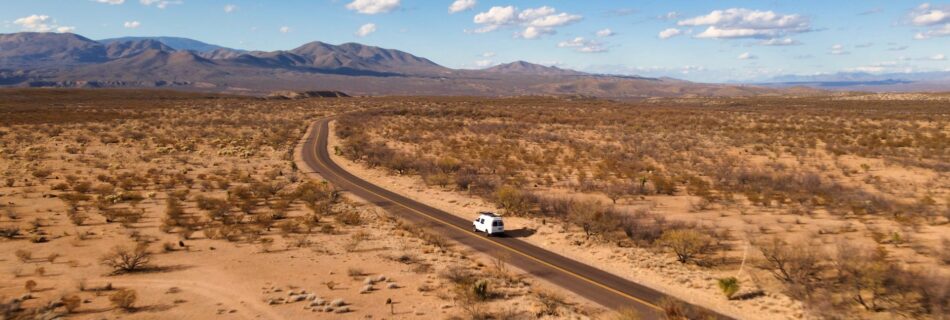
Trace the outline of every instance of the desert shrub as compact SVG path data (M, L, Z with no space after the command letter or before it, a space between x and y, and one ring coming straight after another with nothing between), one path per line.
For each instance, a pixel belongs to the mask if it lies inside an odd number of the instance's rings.
M480 300L484 301L489 299L490 295L489 286L489 282L486 280L479 280L472 284L471 289L475 297Z
M68 295L61 297L60 301L61 301L64 307L68 313L72 313L76 312L82 303L82 298L77 295Z
M137 244L133 249L126 246L116 246L107 254L100 258L100 263L113 269L113 273L122 273L139 271L149 266L151 262L151 255L146 244Z
M137 299L137 294L135 290L127 289L120 289L110 295L109 300L112 304L112 305L125 311L130 312L135 310L135 303Z
M677 229L673 230L665 231L659 240L659 243L673 251L676 256L678 262L685 263L695 259L699 255L709 252L712 247L712 241L711 237L703 233L689 229Z
M572 203L568 213L568 219L578 226L582 228L587 238L594 236L599 236L606 239L608 233L618 230L620 226L620 219L618 214L610 208L603 205L595 201L576 201Z
M2 237L8 239L13 239L17 237L20 233L20 228L17 226L4 226L0 227L0 237Z
M725 296L729 299L733 299L734 295L739 291L740 287L739 280L735 277L728 277L724 278L717 279L717 284Z
M799 296L812 290L814 284L820 280L821 264L822 257L818 254L814 248L806 243L790 243L778 238L761 241L757 245L763 256L764 260L757 264L759 268L769 271L775 278L783 282L794 296Z
M465 284L473 282L473 275L467 268L457 265L453 265L442 270L439 275L443 278L454 284Z
M32 252L28 250L24 249L19 249L15 250L14 254L21 262L26 263L31 261L32 259Z
M494 198L495 202L499 204L504 209L506 213L514 215L526 215L531 208L532 204L528 194L514 187L505 185L499 188L495 191Z
M344 225L353 226L358 226L363 224L364 222L362 215L358 211L354 210L345 210L337 215L336 218L337 221Z
M568 304L567 303L563 296L551 291L542 290L535 292L534 297L540 305L540 307L536 316L539 318L546 316L556 317L560 315L560 308Z
M656 304L659 306L663 313L664 318L668 320L686 320L690 319L685 306L680 301L669 298L663 298Z
M38 284L37 283L37 282L31 279L32 280L27 280L24 285L24 288L29 292L33 292L36 288Z

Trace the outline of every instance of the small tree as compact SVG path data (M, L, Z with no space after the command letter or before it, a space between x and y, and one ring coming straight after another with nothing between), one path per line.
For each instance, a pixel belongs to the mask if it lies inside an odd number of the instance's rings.
M146 244L138 244L134 249L126 246L116 246L112 251L101 258L101 263L114 269L114 273L133 272L138 271L148 266L151 260L151 253L149 252Z
M695 256L708 252L712 245L712 239L707 235L691 229L677 229L664 232L659 240L662 245L671 249L676 254L678 262L686 263L694 259Z
M128 312L134 311L135 307L134 305L137 299L137 295L136 291L129 289L121 289L113 293L109 298L110 302L116 307L124 310Z

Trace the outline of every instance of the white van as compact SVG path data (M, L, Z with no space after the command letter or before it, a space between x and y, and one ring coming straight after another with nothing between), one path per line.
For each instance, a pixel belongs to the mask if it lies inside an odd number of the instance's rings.
M473 231L478 232L484 232L489 236L504 233L504 224L501 216L496 215L495 213L489 212L479 212L479 216L474 220L473 225Z

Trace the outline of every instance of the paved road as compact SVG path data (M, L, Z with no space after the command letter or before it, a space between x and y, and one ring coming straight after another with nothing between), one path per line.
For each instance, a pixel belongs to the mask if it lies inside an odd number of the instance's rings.
M528 243L513 237L488 237L472 231L472 222L389 191L366 181L347 172L332 161L327 148L329 118L314 123L309 136L304 139L302 159L310 168L336 186L408 220L480 252L502 259L510 264L535 276L551 282L566 290L612 309L635 309L645 319L656 319L662 316L656 303L667 295L612 274Z

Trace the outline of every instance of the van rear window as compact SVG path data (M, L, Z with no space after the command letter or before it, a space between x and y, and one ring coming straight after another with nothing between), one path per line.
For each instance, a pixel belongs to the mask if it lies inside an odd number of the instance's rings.
M494 221L493 226L503 226L503 222L501 221Z

